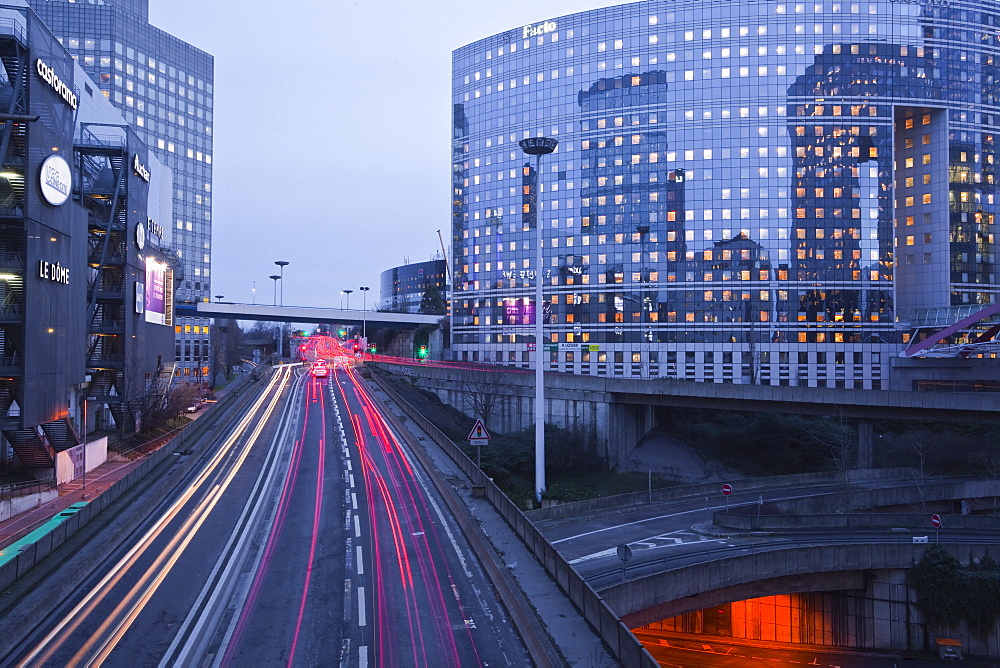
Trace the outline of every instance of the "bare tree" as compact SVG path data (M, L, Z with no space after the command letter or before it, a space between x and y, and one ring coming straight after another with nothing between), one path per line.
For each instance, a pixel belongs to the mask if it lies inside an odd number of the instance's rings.
M814 436L826 449L827 460L832 470L837 473L842 486L842 512L849 512L853 509L854 501L854 491L851 472L857 466L858 454L856 431L855 425L849 420L844 417L842 409L838 408L837 415L830 418L827 429L818 431Z
M923 430L908 433L907 438L909 449L909 456L911 467L910 480L917 489L919 501L916 508L922 512L927 510L926 504L927 486L934 473L930 468L930 458L933 448L931 441Z
M217 319L211 329L212 347L215 354L215 366L217 371L222 371L228 380L231 369L241 363L241 350L243 345L244 333L235 319Z
M470 369L462 372L459 382L459 386L465 397L465 401L471 412L488 426L491 420L507 393L507 383L506 374L500 370L486 369Z

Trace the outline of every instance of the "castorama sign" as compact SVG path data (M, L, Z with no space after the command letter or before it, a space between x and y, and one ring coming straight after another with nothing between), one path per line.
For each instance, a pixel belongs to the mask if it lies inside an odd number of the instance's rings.
M78 105L77 97L71 88L57 76L53 68L40 59L36 59L36 69L38 76L50 86L72 109L76 110Z

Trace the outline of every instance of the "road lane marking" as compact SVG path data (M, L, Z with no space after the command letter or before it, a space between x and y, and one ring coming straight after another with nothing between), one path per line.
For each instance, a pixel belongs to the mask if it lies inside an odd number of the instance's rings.
M352 493L351 496L353 509L356 510L358 509L357 501L357 497L356 493Z
M355 488L355 480L353 474L349 474L349 483L351 488Z
M359 517L355 514L354 518L355 538L361 538L361 533Z
M358 597L358 603L359 625L361 627L366 627L366 617L365 600L364 595L365 591L364 587L357 587Z
M359 668L367 668L368 664L368 650L367 646L360 646L359 649Z
M357 574L360 576L364 574L364 566L362 550L362 546L356 546L356 560Z

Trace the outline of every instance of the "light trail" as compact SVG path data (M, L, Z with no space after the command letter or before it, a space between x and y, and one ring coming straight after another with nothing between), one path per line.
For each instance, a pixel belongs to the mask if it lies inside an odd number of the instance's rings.
M433 516L425 499L426 489L418 484L417 474L377 404L353 369L346 365L341 365L353 388L353 399L360 407L360 414L352 413L352 421L361 458L375 552L378 593L376 597L378 633L378 662L387 665L406 663L416 665L462 665L457 643L456 630L464 627L477 664L482 665L461 600L447 562L435 556L445 550L436 526L425 519ZM378 537L387 527L389 531L401 588L396 593L405 603L403 611L390 606L389 587L391 582L384 577L383 565L394 557L380 549ZM409 638L399 634L398 623L392 622L405 613L404 627L409 631ZM345 406L350 406L348 393L343 384L337 383ZM409 646L411 655L405 661L397 655L397 650ZM375 446L381 455L381 465L371 447ZM374 441L370 444L366 441L365 428ZM454 600L453 608L449 609L448 600Z
M292 667L306 610L306 605L315 559L317 542L321 531L320 525L322 514L324 478L325 472L326 424L326 418L325 397L320 380L316 377L310 384L311 389L318 397L321 420L321 432L318 444L318 461L315 495L313 526L304 585L287 664L288 668ZM306 425L308 421L308 411L303 423L303 436L305 435Z
M114 612L106 619L75 654L68 665L100 665L119 641L165 578L242 466L281 397L281 389L293 369L289 366L274 374L266 387L208 463L179 497L128 552L99 582L17 665L26 667L43 665L70 640L73 634L108 597L112 591L164 533L169 524L222 467L223 462L234 450L236 444L252 421L257 421L243 448L236 452L236 460L230 464L222 483L214 485L190 514L162 552L115 608ZM97 654L89 658L85 656L96 647Z

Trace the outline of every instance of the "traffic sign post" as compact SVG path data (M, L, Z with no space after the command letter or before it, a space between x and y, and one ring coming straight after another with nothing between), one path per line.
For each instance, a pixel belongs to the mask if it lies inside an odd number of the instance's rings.
M941 518L939 514L931 514L931 523L933 528L935 528L935 542L937 545L939 538L939 530L942 526L942 522Z
M632 551L628 544L620 544L617 548L617 556L622 562L622 582L625 583L626 579L626 564L632 557Z
M468 437L470 444L477 447L477 467L481 469L481 446L489 445L491 437L484 424L481 419L477 419Z
M733 488L731 484L726 483L722 485L721 490L726 499L726 512L728 515L729 509L729 496L733 493Z

